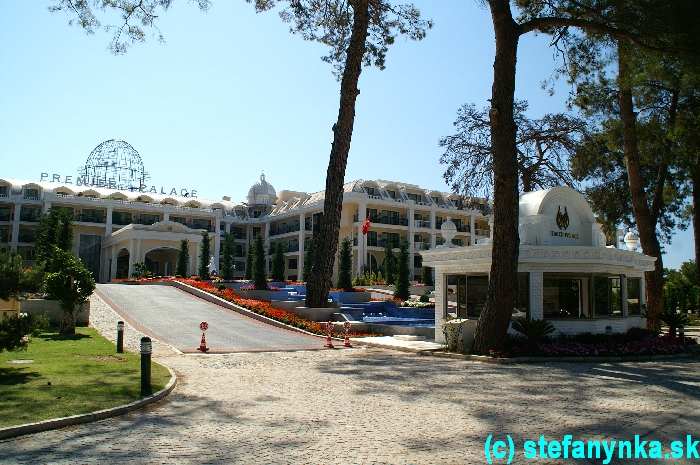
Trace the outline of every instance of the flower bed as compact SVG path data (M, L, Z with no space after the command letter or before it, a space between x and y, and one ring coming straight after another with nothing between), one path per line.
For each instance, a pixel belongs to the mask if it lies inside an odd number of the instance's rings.
M243 298L232 289L228 288L219 288L209 282L190 279L176 279L181 282L245 308L258 314L275 320L294 327L320 335L326 335L326 325L322 323L310 321L291 312L280 308L274 307L270 302L255 299ZM369 336L365 333L355 332L351 332L350 337L358 337Z
M678 354L687 352L696 345L696 341L691 338L682 339L665 336L659 336L646 330L634 329L624 334L600 335L585 334L574 336L563 336L545 341L535 345L531 344L523 337L509 338L509 342L506 346L504 353L494 355L509 357L521 356L574 357L660 355L667 355Z

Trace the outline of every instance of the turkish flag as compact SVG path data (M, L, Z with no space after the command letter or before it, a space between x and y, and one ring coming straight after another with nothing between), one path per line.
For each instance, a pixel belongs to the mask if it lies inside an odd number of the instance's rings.
M362 234L365 235L367 234L371 226L371 223L369 218L366 218L362 226Z

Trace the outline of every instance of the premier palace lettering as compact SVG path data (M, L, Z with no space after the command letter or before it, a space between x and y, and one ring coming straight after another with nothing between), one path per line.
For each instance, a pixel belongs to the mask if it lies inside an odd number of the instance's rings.
M134 192L148 193L195 198L197 197L197 190L184 188L169 188L153 186L149 186L142 184L138 186L120 183L115 179L108 179L81 175L77 176L64 176L57 174L41 173L40 177L40 181L44 181L63 184L73 184L77 186L82 186L102 188L113 190L126 190Z

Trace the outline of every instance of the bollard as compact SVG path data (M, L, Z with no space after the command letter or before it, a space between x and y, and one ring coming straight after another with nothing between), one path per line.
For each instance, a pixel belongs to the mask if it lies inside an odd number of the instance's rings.
M333 326L333 322L329 321L326 326L327 335L326 338L326 342L324 346L326 348L334 349L334 346L332 342Z
M351 348L352 346L350 342L349 334L351 325L349 321L345 321L343 326L344 328L344 347Z
M124 322L122 321L118 321L117 328L117 340L116 344L117 346L117 350L116 348L117 353L123 353L124 351L123 347L124 327Z
M151 381L151 363L152 345L150 337L142 337L140 345L141 361L141 395L145 397L152 394Z
M685 340L684 327L682 326L680 326L678 330L679 337L681 341L681 344L685 344Z

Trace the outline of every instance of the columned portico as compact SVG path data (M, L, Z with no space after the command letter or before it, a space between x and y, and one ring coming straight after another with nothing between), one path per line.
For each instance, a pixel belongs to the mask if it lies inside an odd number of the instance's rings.
M150 225L131 224L114 232L105 239L104 244L107 256L111 257L109 272L110 279L116 279L118 274L117 265L121 254L128 253L128 276L133 275L135 263L145 263L148 254L155 252L154 259L159 259L158 272L174 272L172 252L164 255L165 250L176 251L180 249L181 240L187 240L189 245L190 263L188 268L190 274L195 274L197 269L197 261L200 244L202 240L202 232L176 222L163 221Z

